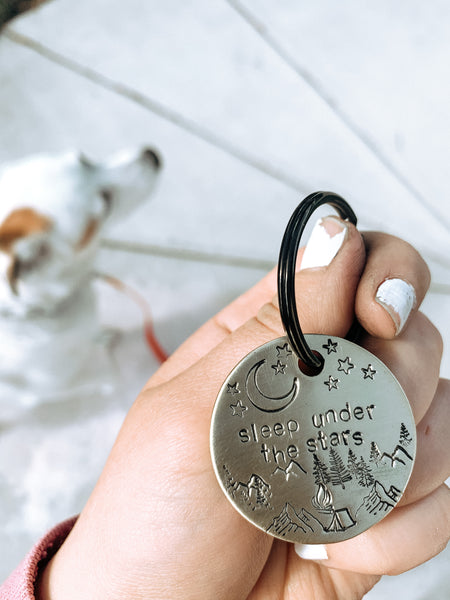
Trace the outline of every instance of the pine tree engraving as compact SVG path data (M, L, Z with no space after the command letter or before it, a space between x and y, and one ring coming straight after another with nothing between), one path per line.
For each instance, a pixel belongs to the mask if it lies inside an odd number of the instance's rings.
M316 485L320 485L321 484L326 485L330 480L330 476L328 472L328 468L325 463L320 460L316 454L313 454L313 460L314 464L313 469L313 473Z
M361 456L360 460L357 465L358 469L358 474L357 478L359 485L366 487L371 487L375 481L370 468L364 460L365 459Z
M412 443L413 440L409 432L404 423L401 423L400 432L399 442L405 446L407 446Z
M371 444L370 454L369 461L373 463L378 466L379 463L382 457L382 455L376 443L377 442L372 441Z
M357 458L354 452L350 449L349 449L347 466L349 471L352 476L357 477L358 473L358 463Z
M344 484L352 479L352 477L348 469L345 465L342 459L336 451L332 448L330 448L330 480L333 485L340 485L345 490L345 486Z
M233 496L233 492L236 483L231 473L225 464L224 466L223 464L223 469L225 473L226 477L224 484L227 491L231 493Z

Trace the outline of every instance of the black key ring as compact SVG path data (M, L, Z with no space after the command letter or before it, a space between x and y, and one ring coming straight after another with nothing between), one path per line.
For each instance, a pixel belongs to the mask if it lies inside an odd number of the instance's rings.
M348 203L336 193L319 191L309 195L301 202L292 215L285 231L280 249L278 267L278 295L281 318L291 347L304 364L316 371L322 367L321 357L313 352L306 342L299 321L296 304L295 285L296 260L301 237L308 222L315 210L324 204L329 204L339 213L340 217L347 220L353 224L357 225L357 217Z

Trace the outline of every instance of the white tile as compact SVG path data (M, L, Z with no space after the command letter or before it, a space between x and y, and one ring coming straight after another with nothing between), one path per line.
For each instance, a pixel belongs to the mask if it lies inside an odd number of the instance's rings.
M426 3L416 0L406 3L393 3L389 0L363 5L357 0L347 0L337 3L332 0L320 0L300 5L294 0L274 4L271 0L230 0L230 4L243 5L289 55L300 70L306 74L334 106L419 191L449 227L450 223L447 181L450 128L448 63L450 59L450 42L448 34L450 7L446 0L437 0Z

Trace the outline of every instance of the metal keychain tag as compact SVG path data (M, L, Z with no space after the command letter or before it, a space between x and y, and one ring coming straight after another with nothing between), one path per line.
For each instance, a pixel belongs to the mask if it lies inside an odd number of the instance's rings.
M217 478L225 493L236 509L253 524L270 534L286 541L313 544L338 542L358 535L385 517L396 505L402 496L412 471L416 448L415 424L408 400L396 378L380 360L368 351L347 339L323 335L303 335L298 320L292 288L295 270L295 258L304 225L317 204L331 203L343 217L349 216L356 222L353 212L341 198L329 193L318 193L310 196L299 206L288 226L280 253L279 282L280 308L287 336L272 341L254 350L234 368L220 390L213 412L211 428L211 453ZM306 374L299 364L314 368L314 374ZM291 248L286 241L286 236L296 238Z

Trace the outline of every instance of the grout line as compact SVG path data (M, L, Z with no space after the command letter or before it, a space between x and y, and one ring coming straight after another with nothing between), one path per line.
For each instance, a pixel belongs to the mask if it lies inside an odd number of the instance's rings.
M440 295L449 295L450 297L450 284L436 283L431 282L429 290L429 293L432 293Z
M310 187L305 181L299 179L263 160L243 150L229 141L165 105L141 93L137 90L100 73L50 49L34 39L14 31L10 26L3 30L3 35L13 42L31 49L46 59L86 79L107 90L127 99L167 120L206 142L218 148L253 168L283 183L289 187L303 194L307 194Z
M296 74L308 84L346 126L371 152L378 160L391 174L415 199L421 203L438 222L443 222L450 226L450 221L445 213L442 213L428 201L425 197L391 161L368 132L364 131L338 104L334 97L330 94L316 77L304 67L300 65L275 37L269 33L268 28L248 9L238 0L225 0L257 33L266 43Z
M150 244L131 242L108 238L104 238L99 242L102 248L113 251L119 251L149 255L179 260L198 262L250 269L254 269L268 271L274 268L275 264L269 260L245 257L232 256L182 248L166 247ZM450 284L436 282L432 282L428 292L441 295L450 295Z
M179 260L192 261L251 269L256 269L268 271L274 267L274 263L268 260L236 256L236 257L181 248L166 247L150 244L123 241L107 238L103 238L100 243L101 247L113 251L122 251L142 254L146 254Z

